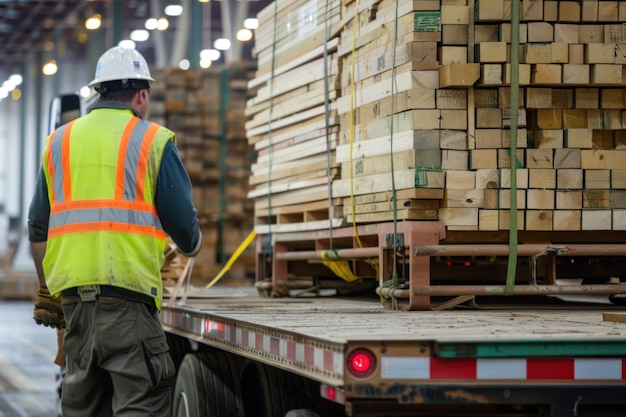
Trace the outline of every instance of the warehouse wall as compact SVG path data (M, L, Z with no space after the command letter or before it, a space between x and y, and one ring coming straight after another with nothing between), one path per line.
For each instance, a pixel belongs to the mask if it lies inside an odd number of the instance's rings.
M59 70L54 76L44 76L40 70L41 58L33 55L22 71L24 80L20 88L22 95L18 101L8 98L0 102L0 254L4 253L9 242L16 238L9 229L10 219L21 219L21 227L16 230L22 237L14 265L16 269L33 269L28 248L25 227L28 207L33 191L41 153L47 134L49 104L54 95L78 90L90 81L93 75L85 62L68 53L62 60L58 60ZM7 79L10 74L0 74L0 79Z

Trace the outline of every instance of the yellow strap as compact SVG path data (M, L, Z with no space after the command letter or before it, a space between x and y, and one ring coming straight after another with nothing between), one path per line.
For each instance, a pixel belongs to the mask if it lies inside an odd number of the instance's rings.
M339 259L337 252L334 250L327 250L321 252L321 256L323 260L323 264L333 271L337 276L348 282L352 282L359 279L358 277L353 274L346 260Z
M239 246L226 263L222 269L213 280L206 285L203 289L195 292L196 293L204 292L206 290L210 288L218 282L225 274L239 257L247 248L256 237L256 232L252 231L247 237Z

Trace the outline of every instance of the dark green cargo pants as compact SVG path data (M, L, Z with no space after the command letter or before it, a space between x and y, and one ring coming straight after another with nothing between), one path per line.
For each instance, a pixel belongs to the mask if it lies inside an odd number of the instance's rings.
M63 348L67 356L66 373L62 388L62 411L64 417L165 417L171 415L171 387L174 381L175 371L164 333L159 320L159 313L150 311L146 304L114 297L101 297L94 301L64 299L63 309L67 323L63 344Z

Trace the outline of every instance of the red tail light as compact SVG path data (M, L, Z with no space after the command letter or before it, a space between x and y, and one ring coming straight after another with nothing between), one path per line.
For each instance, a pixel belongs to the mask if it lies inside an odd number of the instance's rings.
M373 374L377 365L376 357L370 350L364 349L357 349L348 354L347 363L348 372L355 377L360 378L366 378Z

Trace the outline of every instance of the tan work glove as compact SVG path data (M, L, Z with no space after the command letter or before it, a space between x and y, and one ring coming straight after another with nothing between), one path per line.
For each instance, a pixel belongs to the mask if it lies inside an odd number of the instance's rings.
M38 325L43 325L47 327L63 329L66 325L64 315L61 306L61 297L56 298L52 297L47 288L43 287L40 287L38 292L34 310L34 319Z

